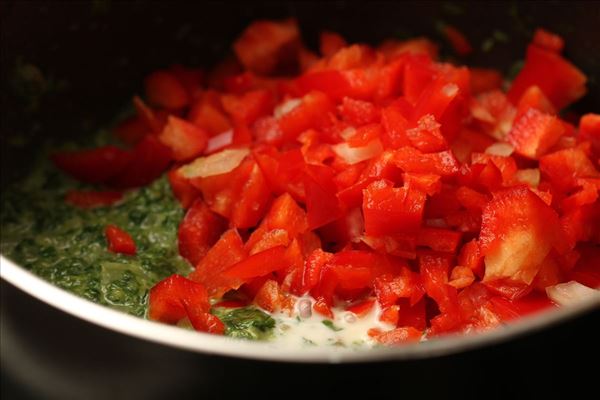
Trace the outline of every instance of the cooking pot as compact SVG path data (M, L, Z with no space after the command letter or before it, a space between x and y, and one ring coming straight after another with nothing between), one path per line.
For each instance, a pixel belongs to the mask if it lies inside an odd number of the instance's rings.
M141 93L141 79L148 71L177 62L185 65L209 66L226 55L233 40L255 18L296 17L308 45L315 47L320 29L338 31L351 42L362 41L376 43L384 38L423 35L442 41L436 28L443 21L459 27L473 42L476 52L464 61L472 65L494 67L508 72L516 59L521 59L534 28L541 26L560 34L566 41L566 55L590 77L588 96L573 106L574 112L600 110L600 92L597 87L600 70L600 6L593 2L265 2L210 2L113 2L98 0L90 2L2 2L1 7L1 117L2 187L23 177L41 142L50 139L56 143L88 134L111 121L135 93ZM446 387L466 373L480 378L475 384L471 379L469 392L487 382L483 370L499 374L490 363L519 355L522 363L530 363L534 372L517 364L509 369L525 389L534 391L535 386L527 386L530 377L541 379L552 360L550 354L569 358L570 352L556 350L566 340L572 347L587 341L597 356L598 346L590 332L597 332L598 302L591 301L530 317L491 332L468 336L453 336L391 349L351 350L277 348L274 344L239 341L187 331L139 319L96 305L56 288L2 257L2 317L2 370L8 386L17 390L22 385L49 396L94 398L136 396L158 398L208 389L226 393L263 388L275 379L286 381L293 390L329 376L326 393L340 393L364 384L378 393L398 389L404 373L406 390L446 394L457 388ZM284 365L243 360L239 358L282 362L331 363L380 362L373 367ZM29 72L27 101L16 87L25 66ZM517 385L496 393L506 397L519 390ZM452 54L443 47L443 54Z

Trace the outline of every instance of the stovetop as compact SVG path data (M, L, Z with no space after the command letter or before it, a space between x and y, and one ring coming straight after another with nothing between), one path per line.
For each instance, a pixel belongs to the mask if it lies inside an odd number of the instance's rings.
M147 342L119 334L82 321L46 305L3 282L1 288L1 347L2 377L1 393L3 399L175 399L192 397L205 399L277 397L304 393L309 397L337 399L346 394L368 393L368 398L394 398L443 399L455 397L486 399L554 398L558 395L573 399L589 390L597 393L596 381L586 377L597 376L599 355L599 311L594 312L550 329L495 346L446 357L406 362L391 362L367 364L319 365L273 363L197 354Z

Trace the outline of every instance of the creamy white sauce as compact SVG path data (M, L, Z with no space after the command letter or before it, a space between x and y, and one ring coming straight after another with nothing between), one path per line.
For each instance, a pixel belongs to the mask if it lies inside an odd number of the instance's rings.
M331 320L313 311L309 318L301 318L299 307L302 301L310 301L314 305L314 299L306 296L298 298L292 316L285 312L272 313L271 315L277 322L272 342L287 346L301 347L322 346L358 347L363 346L371 346L377 343L368 335L369 328L377 328L383 331L393 330L395 326L379 321L381 310L380 306L376 302L370 312L361 317L340 307L331 308L335 317ZM332 321L334 330L322 322L327 320Z

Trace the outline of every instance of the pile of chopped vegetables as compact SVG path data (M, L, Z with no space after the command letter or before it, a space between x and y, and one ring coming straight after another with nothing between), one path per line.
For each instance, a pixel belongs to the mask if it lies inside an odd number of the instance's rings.
M388 40L376 47L347 43L338 33L322 32L318 55L304 47L295 20L253 22L234 43L232 55L208 72L179 66L153 72L145 80L145 97L134 97L135 115L120 123L114 132L129 148L111 146L54 154L53 161L61 170L81 181L106 187L101 191L71 191L65 201L81 208L119 204L123 190L147 185L166 173L174 194L186 212L178 227L178 251L195 269L186 277L174 274L156 284L149 292L148 318L170 324L190 323L198 331L223 334L229 327L211 308L238 308L252 305L270 313L287 313L300 319L315 313L330 321L341 308L360 317L374 309L389 329L373 328L367 333L376 343L395 344L448 333L485 330L538 310L572 302L593 293L600 284L600 171L600 114L559 113L586 93L586 75L562 56L563 39L539 28L527 50L523 68L509 84L497 70L460 66L438 61L436 44L423 37L406 41ZM110 252L136 255L136 237L111 223L104 228ZM458 29L446 26L445 32L459 55L473 49ZM272 319L254 327L272 326Z

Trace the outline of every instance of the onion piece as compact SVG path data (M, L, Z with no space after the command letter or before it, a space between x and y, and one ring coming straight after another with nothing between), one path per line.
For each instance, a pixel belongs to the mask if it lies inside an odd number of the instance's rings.
M546 292L549 298L554 302L562 306L567 305L571 305L583 300L588 299L596 298L596 300L600 301L600 290L590 288L575 281L569 281L571 282L562 283L552 286L546 287Z
M233 142L233 130L230 129L212 137L208 141L207 147L205 153L209 154L214 152L229 145Z
M540 170L537 168L533 168L529 169L523 169L517 170L514 177L517 182L528 184L531 187L536 187L539 185L541 177Z
M514 147L510 144L505 142L498 142L491 145L487 148L486 147L485 153L491 155L502 156L507 157L511 155L514 151Z
M273 116L278 119L280 118L294 109L302 103L302 99L297 98L293 98L288 100L277 106L274 110Z
M383 152L383 147L378 138L370 142L366 145L361 147L352 147L347 143L343 142L332 146L332 150L349 165L355 164L372 158Z
M203 178L226 173L231 171L241 164L243 160L250 152L248 148L240 148L238 149L226 149L206 157L200 157L188 164L181 167L180 170L182 176L188 179L197 178Z

